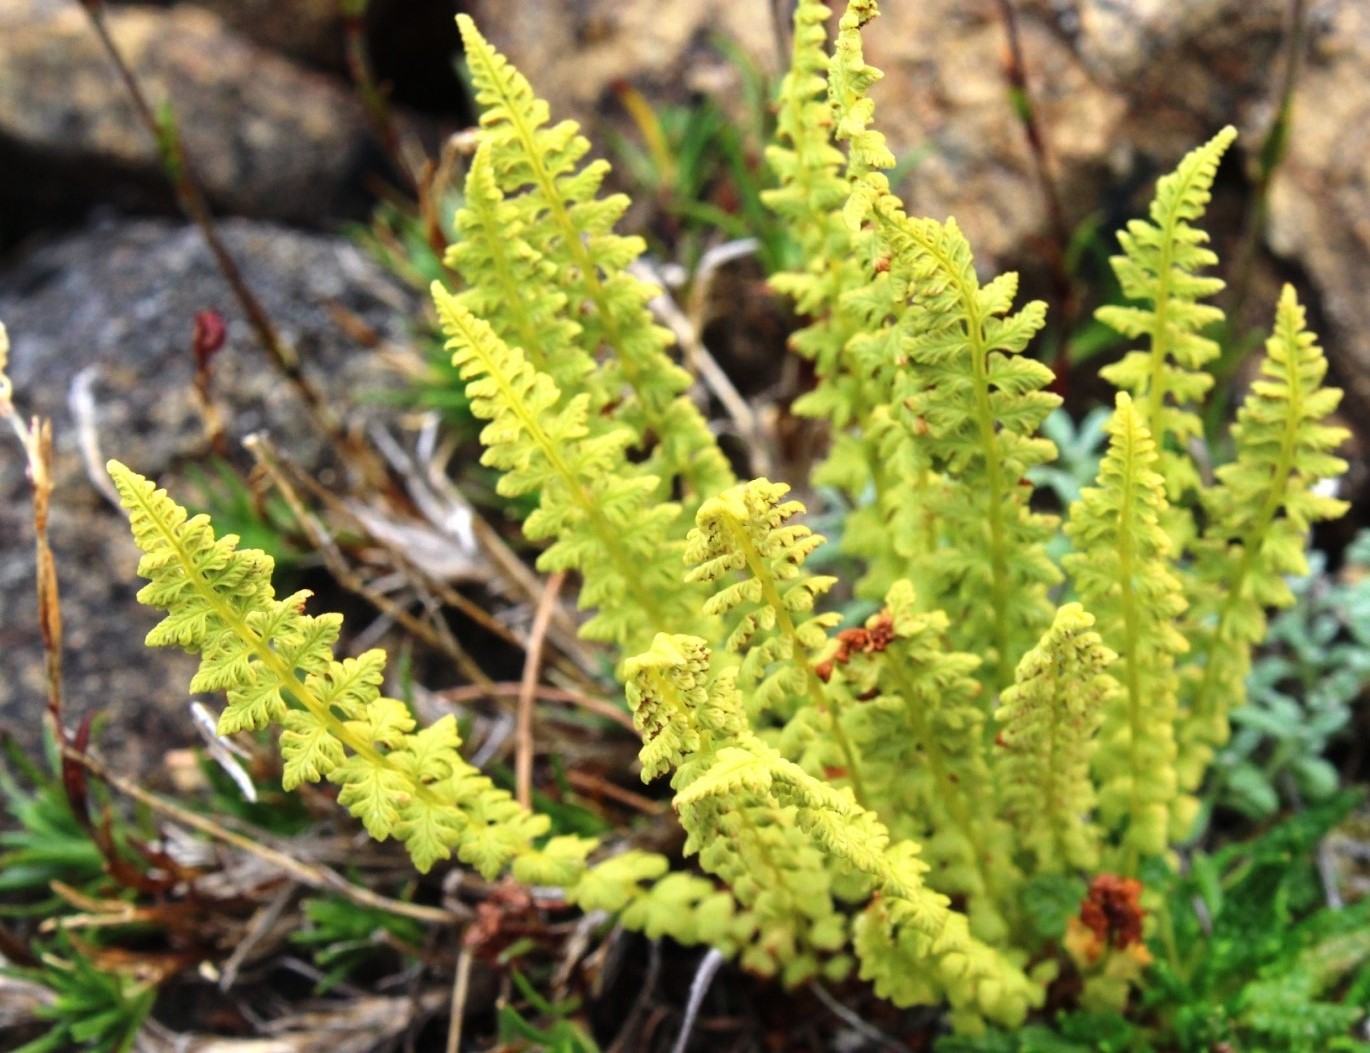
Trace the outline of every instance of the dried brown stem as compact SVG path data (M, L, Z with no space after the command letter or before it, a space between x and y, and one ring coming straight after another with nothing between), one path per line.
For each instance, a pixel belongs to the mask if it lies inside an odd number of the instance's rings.
M636 736L637 731L628 713L605 700L579 692L540 685L535 688L535 696L545 701L568 703L616 723ZM516 697L522 689L521 683L507 682L496 682L488 685L452 688L438 693L439 697L452 704L460 704L488 697Z
M282 470L271 444L260 436L250 436L244 443L287 503L296 521L319 553L337 582L345 588L358 595L414 635L451 658L463 675L473 683L485 685L491 683L490 679L455 638L445 623L436 618L432 624L418 618L386 596L372 588L356 574L326 530L310 512Z
M532 772L534 755L533 724L534 699L539 677L542 651L552 613L566 576L565 571L558 571L549 578L538 604L530 634L518 699L515 758L516 798L525 809L532 808Z
M300 884L316 890L333 892L361 906L383 910L433 925L452 926L469 919L471 915L459 913L454 903L451 909L439 909L392 899L355 884L328 867L304 862L287 853L270 847L261 840L255 840L163 798L117 775L92 754L68 746L62 749L62 757L75 763L119 793L143 805L164 818L254 856Z

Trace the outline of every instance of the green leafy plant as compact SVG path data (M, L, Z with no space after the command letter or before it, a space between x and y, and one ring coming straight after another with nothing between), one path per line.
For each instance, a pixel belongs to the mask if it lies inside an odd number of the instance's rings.
M1158 867L1151 876L1160 907L1157 927L1149 942L1155 957L1136 1020L1115 1011L1063 1012L1048 1026L1034 1024L1011 1033L994 1031L978 1037L945 1038L937 1043L937 1053L1164 1053L1209 1053L1216 1049L1259 1050L1269 1053L1309 1053L1365 1051L1370 1043L1350 1036L1353 1028L1364 1020L1370 987L1370 899L1345 908L1328 906L1316 856L1319 842L1361 799L1344 792L1250 840L1191 857L1186 877Z
M771 87L763 71L738 48L723 40L717 41L741 80L742 118L734 121L714 99L703 98L686 105L668 105L654 109L644 96L630 85L619 86L617 96L635 125L637 136L613 136L610 141L619 164L640 194L650 194L675 230L670 231L677 254L691 264L698 258L708 237L757 238L762 263L768 272L779 269L792 259L794 252L786 231L764 205L762 193L771 184L761 158L762 144L770 138L772 121L768 104Z
M13 741L6 740L0 760L0 795L10 822L0 833L0 899L5 900L0 915L51 914L61 901L50 891L54 880L91 893L105 883L105 856L72 806L71 798L62 782L58 762L50 755L50 768L46 771L26 757ZM111 824L110 837L121 845L127 838L122 825Z
M156 986L116 971L102 970L81 951L60 940L55 949L42 953L40 966L29 968L5 968L6 973L48 988L53 1000L37 1008L36 1016L53 1024L44 1035L18 1047L14 1053L54 1053L77 1048L95 1053L126 1053L131 1049L156 998ZM57 953L64 949L69 952L65 957Z
M398 916L388 911L358 904L337 896L321 896L308 899L303 905L307 926L291 935L292 942L310 950L314 961L324 973L316 984L316 992L324 993L338 982L348 977L387 947L401 952L418 947L423 941L423 929L414 919Z
M516 969L511 974L515 984L534 1013L547 1022L541 1026L529 1021L519 1009L509 1003L499 1007L497 1036L502 1050L547 1053L599 1053L599 1047L574 1018L579 1006L575 1000L553 1003L542 997L530 981Z
M853 498L842 546L865 570L855 590L878 607L864 625L836 631L840 616L823 608L836 579L805 567L821 544L781 482L736 481L646 305L655 291L629 272L644 243L613 231L627 199L598 195L607 170L572 123L551 124L549 107L464 15L459 18L482 124L448 261L465 279L460 294L433 286L439 314L502 495L536 500L523 532L544 548L538 568L577 576L584 636L607 646L642 738L642 778L670 777L686 848L707 877L638 849L614 853L592 838L557 833L466 761L451 717L420 729L405 705L383 695L384 653L338 658L339 616L305 614L305 593L276 597L270 557L242 548L122 464L109 465L143 556L141 600L167 612L147 640L200 654L192 690L227 692L220 733L280 725L285 787L326 780L373 836L402 840L420 871L453 857L484 875L561 888L570 905L609 912L650 936L705 943L789 984L855 972L898 1006L948 1003L958 1031L1023 1024L1064 970L1079 975L1082 1006L1117 1010L1144 969L1142 898L1194 825L1203 776L1228 734L1268 607L1288 606L1311 524L1345 510L1320 487L1346 467L1334 452L1345 432L1322 423L1340 399L1292 289L1281 295L1258 381L1237 416L1234 458L1206 485L1190 454L1216 348L1202 333L1220 314L1207 300L1219 288L1199 221L1232 129L1223 129L1160 182L1148 219L1131 223L1113 265L1130 303L1099 315L1137 346L1104 374L1118 388L1099 476L1059 518L1032 503L1033 475L1057 456L1042 427L1058 404L1047 367L1023 354L1045 319L1042 303L1015 307L1016 275L982 281L957 223L909 217L888 184L893 158L873 121L861 29L878 14L874 0L850 2L828 52L824 2L801 0L770 160L779 184L766 200L793 233L803 263L775 280L812 322L793 341L813 362L818 384L795 408L828 422L834 447L818 478ZM1030 904L1050 904L1052 926L1030 915Z

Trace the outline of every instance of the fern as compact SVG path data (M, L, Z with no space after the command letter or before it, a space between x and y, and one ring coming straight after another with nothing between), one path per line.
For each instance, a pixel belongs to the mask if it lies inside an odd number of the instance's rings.
M448 249L446 265L472 280L455 298L475 316L484 319L504 342L523 349L535 369L548 375L561 392L585 392L592 397L591 413L598 414L609 394L590 382L596 371L595 359L581 347L582 326L569 316L567 295L555 285L556 266L528 242L534 234L514 204L506 201L495 178L491 144L483 141L477 148L465 181L465 205L457 212L455 226L458 237Z
M981 661L973 655L949 651L946 646L947 618L942 612L920 613L911 583L898 581L891 589L884 609L868 621L863 635L850 631L840 635L830 695L845 690L857 702L847 711L845 724L862 760L872 804L892 831L923 841L934 884L941 891L968 897L972 931L988 941L1002 940L1009 929L1015 891L1022 876L1009 860L1013 850L1009 829L998 815L998 803L988 764L982 686L973 676Z
M1125 253L1110 260L1124 295L1147 306L1104 306L1097 311L1098 319L1129 338L1145 338L1147 346L1127 353L1122 360L1101 370L1101 375L1136 400L1147 429L1160 449L1159 471L1166 478L1168 499L1175 504L1200 483L1192 460L1183 454L1184 444L1202 435L1202 423L1193 409L1211 387L1214 379L1202 368L1219 354L1218 344L1202 332L1224 318L1220 309L1201 301L1222 290L1223 281L1200 273L1217 262L1217 256L1206 245L1208 235L1191 224L1204 213L1220 160L1237 136L1235 129L1229 126L1186 156L1175 171L1160 180L1150 211L1150 222L1134 219L1118 239Z
M336 659L332 649L341 628L341 616L304 614L305 591L277 599L271 581L272 559L259 551L237 549L234 535L216 539L206 515L191 517L155 485L114 460L108 466L142 555L138 572L149 580L138 595L140 602L167 610L167 616L147 634L148 646L178 646L202 657L191 687L192 692L226 691L228 703L218 722L221 735L281 723L286 788L326 778L340 787L339 802L360 819L373 837L402 839L420 871L453 854L493 878L549 828L545 817L530 815L461 757L455 720L449 716L418 732L404 703L380 695L385 655L374 649L354 659Z
M644 733L644 779L675 766L676 805L687 833L686 853L699 852L702 866L728 880L741 901L755 912L768 944L786 946L791 957L790 981L806 978L817 969L819 952L843 945L846 925L835 909L823 858L838 859L864 878L867 891L880 893L857 922L855 947L862 960L862 974L899 1005L935 1000L943 993L968 1016L981 1014L1008 1024L1018 1021L1041 994L1024 975L990 948L970 937L965 918L948 910L945 898L925 889L916 845L906 841L890 846L888 830L847 791L835 790L785 759L748 730L732 669L712 677L708 647L698 638L661 635L651 650L627 663L629 702Z
M850 5L841 22L828 84L838 139L848 143L852 190L843 214L850 227L870 223L880 258L879 273L867 292L849 294L853 300L895 304L887 324L848 347L882 357L893 380L889 398L911 449L906 453L888 445L881 450L887 463L906 469L883 504L887 514L899 518L901 506L913 506L901 518L915 524L928 513L930 496L936 493L936 521L915 532L915 568L915 580L927 582L925 602L950 614L955 645L986 656L985 675L992 687L1008 686L1017 660L1051 619L1046 589L1059 578L1044 549L1056 521L1029 509L1027 471L1055 456L1054 446L1035 432L1060 399L1042 390L1053 377L1049 369L1020 355L1044 320L1044 305L1037 301L1010 315L1017 276L1003 275L982 288L976 275L969 245L955 223L908 218L881 170L894 163L881 135L869 128L871 108L865 93L878 74L863 61L860 28L878 13L871 3Z
M1118 677L1124 689L1105 709L1101 743L1094 768L1100 780L1099 802L1102 819L1111 825L1123 823L1124 872L1135 875L1140 859L1165 852L1173 809L1183 809L1191 821L1197 804L1179 800L1175 770L1176 658L1189 647L1173 624L1185 607L1179 582L1170 569L1171 541L1159 523L1167 507L1156 447L1135 405L1121 392L1109 428L1111 443L1100 472L1099 487L1085 489L1081 500L1072 506L1065 530L1077 550L1063 562L1082 598L1098 617L1103 641L1120 655Z
M579 604L600 609L582 630L588 638L613 641L628 650L641 645L658 623L696 624L703 597L679 586L678 573L684 543L668 540L680 507L657 500L658 479L627 464L623 453L634 437L624 426L590 432L590 398L585 392L565 401L549 376L534 369L520 349L507 346L488 325L435 283L433 293L457 365L466 381L474 415L490 422L482 433L483 462L503 470L498 491L509 497L537 491L540 505L523 526L530 539L557 538L538 560L540 570L578 570L584 578Z
M1005 691L996 718L1003 726L996 742L1004 753L998 768L1003 788L1003 805L1018 834L1020 844L1035 855L1037 873L1047 873L1072 868L1088 872L1098 868L1100 831L1082 818L1092 812L1095 795L1089 770L1103 709L1118 695L1119 685L1105 670L1117 657L1092 629L1095 620L1077 603L1060 607L1050 630L1019 665L1014 686Z
M1284 287L1258 378L1239 410L1233 432L1236 460L1217 469L1218 484L1203 495L1207 519L1198 565L1200 578L1188 631L1198 653L1185 681L1187 709L1180 761L1181 781L1188 790L1198 785L1215 749L1229 739L1228 714L1243 703L1252 645L1265 636L1265 607L1287 607L1295 600L1284 577L1308 573L1303 544L1313 523L1342 516L1349 505L1319 491L1321 484L1345 471L1348 464L1333 453L1350 435L1345 429L1322 423L1339 405L1341 391L1322 386L1328 366L1314 336L1305 329L1305 315L1291 286Z
M628 273L642 242L613 232L627 200L600 194L606 171L570 122L555 125L527 82L461 18L482 119L451 260L466 286L433 296L502 495L536 498L524 535L545 544L538 568L578 574L586 637L607 643L641 734L643 779L670 775L687 851L705 873L672 870L662 855L558 835L463 759L452 719L419 729L405 705L384 696L385 655L335 656L340 618L304 613L305 592L276 598L269 559L213 532L140 477L112 463L150 581L140 597L167 612L148 640L200 653L193 690L227 691L222 732L279 725L286 787L327 779L374 836L402 839L421 870L453 855L486 875L564 889L566 902L650 934L709 945L789 984L857 972L897 1006L950 1003L958 1031L1023 1024L1071 952L1080 964L1081 1004L1121 1008L1146 961L1141 911L1168 882L1167 848L1190 829L1202 776L1226 729L1268 607L1285 603L1310 524L1343 511L1320 487L1345 467L1333 452L1345 433L1322 422L1338 403L1293 293L1283 295L1261 373L1234 427L1236 456L1203 488L1188 447L1201 439L1196 409L1211 384L1212 255L1197 227L1230 129L1187 157L1159 186L1150 220L1131 224L1114 265L1133 305L1099 315L1145 345L1106 372L1119 391L1098 480L1071 505L1066 526L1034 509L1031 484L1058 452L1041 430L1059 400L1045 390L1052 373L1023 354L1044 319L1041 303L1015 308L1016 275L981 281L957 223L909 217L888 186L893 157L875 125L861 31L879 13L875 0L851 0L827 54L821 0L800 0L795 9L795 64L782 89L773 207L798 231L804 262L777 282L811 321L795 342L819 376L799 410L828 421L835 441L817 477L840 486L856 507L843 523L843 545L863 563L857 594L884 604L864 625L842 629L830 605L836 580L805 565L822 544L781 482L735 482L646 306L654 291ZM1210 1002L1176 1010L1171 1021L1184 1041L1333 1042L1350 1017L1327 993L1348 980L1287 959L1266 977L1298 996L1282 1011L1259 981L1234 1002L1222 968L1190 970L1174 949L1199 939L1171 901L1165 951L1147 983L1172 995L1192 981ZM999 1049L1147 1043L1149 1023L1103 1012L1070 1017L1058 1036L1030 1026ZM1223 937L1232 962L1297 916L1252 910ZM1300 947L1370 957L1309 921ZM1049 541L1070 581L1058 610ZM1110 890L1128 907L1115 931L1103 905ZM1218 988L1233 1028L1213 1028Z
M658 291L629 274L628 267L646 247L640 238L616 235L612 228L629 204L624 194L596 197L610 166L601 160L580 165L590 145L570 120L548 127L549 109L519 72L480 35L469 15L457 16L481 115L481 136L495 184L504 195L507 215L521 223L527 243L547 266L546 279L534 288L555 284L564 300L554 308L580 325L579 344L593 357L603 348L609 354L596 371L582 378L595 406L612 406L614 418L631 428L635 445L644 446L652 436L657 444L648 470L658 478L659 493L666 494L679 477L696 503L732 483L732 473L700 413L684 395L691 378L664 354L673 339L668 331L652 322L647 303ZM474 258L468 281L482 280L487 270Z

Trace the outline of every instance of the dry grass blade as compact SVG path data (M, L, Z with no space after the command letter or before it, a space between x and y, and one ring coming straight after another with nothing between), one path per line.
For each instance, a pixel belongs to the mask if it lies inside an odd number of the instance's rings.
M434 925L453 926L470 919L471 915L458 913L457 904L446 910L396 900L373 892L348 880L331 868L305 862L168 801L117 775L91 754L65 746L62 757L79 765L119 793L136 801L163 817L261 859L298 883L314 889L333 892L360 906L372 907Z
M532 808L532 772L534 753L533 730L533 711L543 645L558 595L566 577L565 571L560 571L550 577L539 602L531 631L518 699L515 763L517 801L525 808Z

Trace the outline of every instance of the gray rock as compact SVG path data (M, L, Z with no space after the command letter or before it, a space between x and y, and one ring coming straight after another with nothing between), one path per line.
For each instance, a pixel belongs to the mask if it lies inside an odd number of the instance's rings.
M260 45L300 62L335 71L344 69L344 39L337 0L194 0L194 6L213 12L230 28Z
M767 69L779 67L769 0L674 0L670 3L583 0L549 5L542 0L475 0L464 5L489 41L507 54L532 81L540 96L553 101L555 116L591 121L598 108L614 105L607 96L616 81L630 82L653 98L684 101L690 91L704 91L724 99L737 96L738 74L714 43L720 37L734 42Z
M1362 3L1342 2L1331 6L1326 32L1315 39L1299 84L1289 156L1271 190L1270 243L1275 252L1301 267L1318 290L1326 346L1333 359L1335 378L1347 391L1347 417L1360 423L1370 419L1370 230L1370 46L1370 10ZM1370 434L1363 424L1358 427L1363 439Z
M322 75L305 71L229 30L211 13L188 7L170 9L112 8L106 14L110 32L155 106L171 101L186 149L212 201L225 211L312 224L361 211L367 198L360 188L363 171L377 159L357 101L345 87ZM171 195L155 150L79 4L52 0L3 0L0 11L0 207L70 211L74 204L97 201L137 207L167 207Z
M114 457L169 485L184 504L196 493L178 470L206 452L201 423L191 398L193 313L203 308L217 308L228 319L228 340L213 362L213 387L234 439L262 428L325 481L336 466L291 390L271 371L194 229L167 221L141 220L100 224L40 248L0 276L0 311L13 343L10 365L17 403L24 411L54 417L57 487L49 530L59 571L66 631L66 692L71 716L98 709L110 715L108 743L130 770L150 770L169 741L178 745L194 737L185 710L192 660L176 652L144 649L140 642L156 616L135 602L137 557L122 517L98 493L87 476L68 399L83 375L94 402L92 429L104 457ZM357 316L386 340L404 340L405 319L417 309L414 299L348 242L237 219L224 224L224 236L260 296L340 412L356 416L358 404L380 413L376 398L395 382L340 329L330 312L339 306ZM28 489L18 445L5 435L0 447L0 648L6 673L0 680L0 723L36 743L45 694L36 615Z

